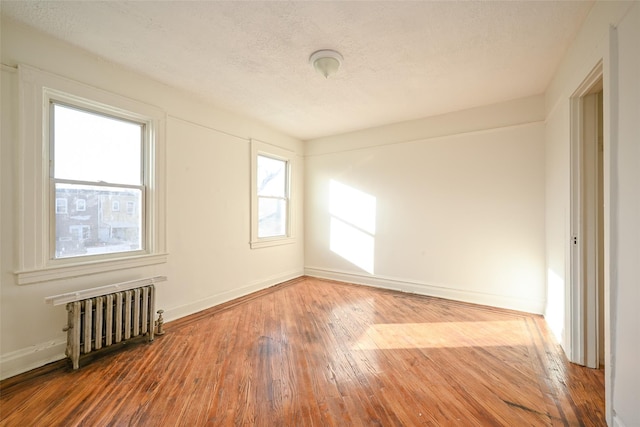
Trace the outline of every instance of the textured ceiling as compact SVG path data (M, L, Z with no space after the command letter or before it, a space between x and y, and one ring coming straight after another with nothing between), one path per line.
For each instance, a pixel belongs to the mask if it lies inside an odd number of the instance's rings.
M567 48L592 6L592 1L427 2L391 1L380 2L310 1L285 2L155 1L21 1L15 2L2 0L2 14L170 85L187 90L216 106L255 118L290 135L304 140L454 111L543 93ZM337 49L345 58L339 73L326 81L309 65L308 58L316 49Z

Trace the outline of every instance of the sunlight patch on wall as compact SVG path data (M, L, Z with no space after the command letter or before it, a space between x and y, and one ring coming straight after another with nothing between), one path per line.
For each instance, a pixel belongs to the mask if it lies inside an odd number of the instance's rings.
M331 179L330 186L330 212L331 216L330 231L330 250L370 274L374 274L374 260L376 213L376 198L368 194Z
M374 268L374 237L332 216L331 220L331 224L330 250L369 273L373 274Z
M551 269L548 269L547 274L547 305L545 313L545 318L551 330L558 342L563 342L562 337L564 333L565 311L565 283L563 279Z
M509 321L459 322L380 324L372 325L354 346L354 349L365 350L431 348L491 347L502 346L521 346L530 344L523 321L518 320Z

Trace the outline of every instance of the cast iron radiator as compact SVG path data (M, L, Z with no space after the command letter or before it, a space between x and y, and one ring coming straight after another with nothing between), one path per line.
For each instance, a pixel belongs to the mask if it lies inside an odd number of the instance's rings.
M47 301L52 300L54 304L58 301L75 297L73 301L67 303L68 322L63 330L67 332L67 342L65 354L71 359L74 369L78 369L80 356L140 336L147 335L149 343L154 340L155 289L153 282L166 280L166 277L158 277L129 282L48 298ZM91 294L109 289L117 289L123 287L128 289L80 299L83 293ZM137 284L144 284L133 288Z

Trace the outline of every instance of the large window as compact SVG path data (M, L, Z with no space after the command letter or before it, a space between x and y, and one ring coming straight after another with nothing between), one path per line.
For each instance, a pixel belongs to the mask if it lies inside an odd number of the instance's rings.
M50 121L52 128L50 145L52 178L56 201L56 213L65 215L56 215L52 232L55 242L54 259L114 253L141 251L145 249L145 234L144 219L139 210L135 210L133 206L142 204L145 192L144 147L145 124L131 121L68 105L52 100L50 106ZM76 200L76 212L60 212L57 202L70 200ZM110 207L121 201L127 201L127 211L123 214L114 214Z
M164 132L165 114L162 110L141 102L26 66L19 65L21 131L19 177L20 181L17 268L17 284L27 284L150 265L166 262L165 243L164 164Z
M252 166L253 172L252 181L252 235L251 244L254 248L277 244L288 243L292 241L291 198L291 177L293 153L258 141L252 141Z

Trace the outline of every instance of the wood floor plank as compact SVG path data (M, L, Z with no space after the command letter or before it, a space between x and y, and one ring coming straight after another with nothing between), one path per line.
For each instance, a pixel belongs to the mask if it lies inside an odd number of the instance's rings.
M513 311L310 278L302 278L164 325L167 333L150 344L131 344L73 370L63 364L56 368L46 367L0 383L0 426L109 426L113 425L178 426L604 426L604 372L568 364L558 344L554 342L542 317Z

